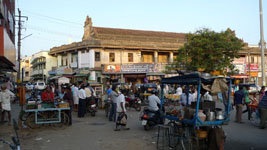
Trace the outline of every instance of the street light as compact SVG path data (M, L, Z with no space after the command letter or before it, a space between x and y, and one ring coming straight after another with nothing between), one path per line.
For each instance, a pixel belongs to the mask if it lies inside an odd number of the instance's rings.
M264 50L265 46L264 41L263 24L263 17L262 4L262 0L259 0L260 8L260 33L261 37L260 39L261 55L261 63L262 71L261 69L262 73L262 86L265 86L265 54Z

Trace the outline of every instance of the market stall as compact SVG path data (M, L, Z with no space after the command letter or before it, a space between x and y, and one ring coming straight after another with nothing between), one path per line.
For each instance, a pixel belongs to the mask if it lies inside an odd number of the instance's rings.
M46 124L53 124L53 126L63 126L63 125L67 126L69 125L71 121L71 117L69 115L69 111L71 111L68 103L57 99L57 103L53 104L54 103L46 103L39 101L28 101L26 105L26 110L24 110L20 115L20 119L25 122L23 123L30 128L39 128L41 125Z
M175 140L176 138L176 143L172 146L176 147L182 145L186 149L198 149L200 145L206 147L210 147L211 139L210 141L209 136L214 132L223 136L224 136L221 126L229 123L230 117L231 100L230 96L231 92L231 86L232 78L211 76L206 74L194 73L190 74L168 78L163 78L161 82L162 86L160 87L164 87L164 84L176 84L181 85L185 87L187 91L186 101L186 105L183 106L178 103L174 103L173 110L167 110L170 112L166 112L165 119L168 119L169 121L168 125L172 127L170 133ZM228 96L227 104L225 108L217 108L214 101L200 101L201 96L200 92L204 87L207 91L209 86L211 93L215 94L219 92L227 92ZM189 94L190 86L197 87L197 98L196 102L189 103ZM221 136L218 141L222 143L215 143L219 146L223 145L224 140ZM165 102L163 94L161 94L161 108ZM163 88L161 92L163 93Z

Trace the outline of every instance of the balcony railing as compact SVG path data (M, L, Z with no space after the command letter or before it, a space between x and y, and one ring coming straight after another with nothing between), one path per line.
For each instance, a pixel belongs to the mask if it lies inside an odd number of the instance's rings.
M30 76L39 75L43 74L43 70L35 70L30 74L32 75Z

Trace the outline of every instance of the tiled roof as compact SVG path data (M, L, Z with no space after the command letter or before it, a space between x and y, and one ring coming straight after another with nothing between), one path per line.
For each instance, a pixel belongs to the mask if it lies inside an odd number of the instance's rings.
M183 38L186 36L184 35L186 34L182 33L166 32L152 31L139 30L127 29L111 28L99 27L93 27L96 34L102 34L119 35L136 36L143 36L152 37L169 38Z

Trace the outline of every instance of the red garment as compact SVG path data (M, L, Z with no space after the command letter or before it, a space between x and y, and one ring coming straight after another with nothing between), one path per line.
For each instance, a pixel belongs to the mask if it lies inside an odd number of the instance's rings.
M42 94L41 98L43 102L50 102L54 103L54 93L53 92L49 92L49 94L47 91L43 91L45 92L42 92Z

